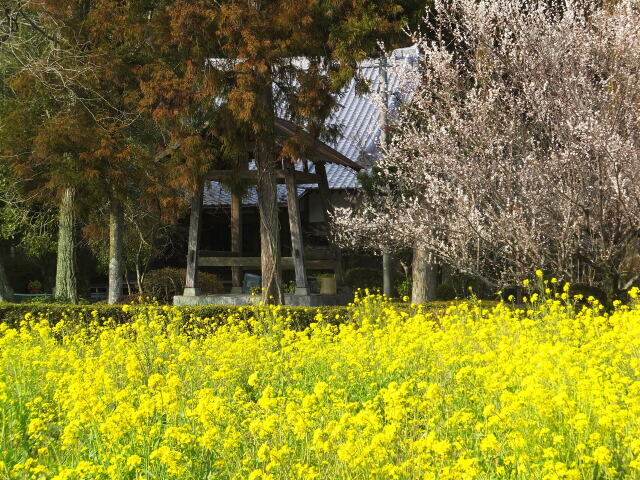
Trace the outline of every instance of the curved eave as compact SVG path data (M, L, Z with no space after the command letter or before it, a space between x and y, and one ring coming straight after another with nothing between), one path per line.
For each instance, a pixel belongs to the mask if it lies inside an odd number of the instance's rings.
M325 162L337 164L359 171L364 167L353 161L333 148L315 138L298 126L287 120L280 118L276 118L275 122L276 134L285 138L289 138L295 135L304 139L308 144L312 146L310 150L310 159L314 162Z

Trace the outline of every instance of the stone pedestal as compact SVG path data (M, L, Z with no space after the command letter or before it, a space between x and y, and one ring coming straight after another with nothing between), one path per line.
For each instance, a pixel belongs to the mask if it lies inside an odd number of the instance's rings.
M175 296L173 304L177 306L223 305L256 305L261 301L261 297L248 294L219 294L215 295L201 295L197 296L189 295ZM294 294L285 294L284 299L285 305L292 306L321 306L346 305L353 300L353 294L339 294L333 295L311 294L304 295Z

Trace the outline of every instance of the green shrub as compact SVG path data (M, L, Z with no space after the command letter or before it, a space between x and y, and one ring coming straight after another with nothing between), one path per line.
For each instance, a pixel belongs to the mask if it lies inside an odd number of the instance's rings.
M145 297L149 297L156 298L159 302L172 303L174 295L181 295L185 287L186 269L168 268L153 270L146 274L143 284L144 293ZM204 272L198 272L198 284L203 294L211 294L224 293L224 288L222 283L216 275Z
M399 281L396 285L396 289L397 293L400 298L408 297L410 298L412 294L412 281L411 277L407 277Z
M610 302L607 293L603 289L593 286L586 284L577 283L570 286L570 290L569 292L571 296L582 295L584 304L586 304L586 302L589 297L593 297L599 301L603 305L610 307Z
M294 294L296 291L296 282L297 281L294 280L287 282L282 285L283 292L289 294Z
M347 270L345 273L345 280L346 284L355 290L360 289L370 289L368 290L382 289L383 281L382 272L380 269L376 269L363 267L358 267Z
M455 299L457 295L456 291L454 287L448 283L443 283L437 286L436 295L439 301L440 300L446 301Z

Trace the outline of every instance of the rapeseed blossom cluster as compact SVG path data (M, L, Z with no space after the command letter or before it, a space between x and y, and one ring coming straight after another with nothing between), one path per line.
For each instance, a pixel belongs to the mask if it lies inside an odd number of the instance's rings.
M285 310L278 307L248 307L221 322L184 317L178 309L156 306L137 308L132 323L121 325L94 320L81 325L71 317L52 325L46 315L30 315L17 327L0 326L0 478L69 480L78 479L353 479L550 479L640 478L640 306L636 289L628 306L618 304L609 314L592 298L583 306L550 295L530 296L526 309L503 303L488 306L473 300L453 304L437 315L419 307L401 308L376 295L356 299L344 324L319 316L306 330L293 329Z

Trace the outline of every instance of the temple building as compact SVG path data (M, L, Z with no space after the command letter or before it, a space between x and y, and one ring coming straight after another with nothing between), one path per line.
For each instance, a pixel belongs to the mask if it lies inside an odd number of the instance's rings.
M379 59L366 60L359 65L358 76L368 81L370 94L357 93L355 80L338 96L338 107L327 121L328 125L337 126L341 133L333 139L321 141L308 136L307 140L313 147L309 156L294 163L287 162L278 167L278 197L283 278L285 289L285 303L307 305L344 303L349 298L339 287L343 284L344 263L340 249L332 243L327 219L334 209L348 204L359 187L358 172L370 170L379 156L379 145L386 114L391 115L412 94L412 86L404 72L416 70L419 58L416 46L393 51L383 69ZM187 287L183 295L175 297L175 304L190 305L219 303L242 304L256 301L250 295L260 273L260 244L258 198L255 184L256 172L254 163L249 160L246 170L231 172L235 180L241 179L246 186L239 192L227 187L230 171L212 171L208 176L200 198L192 209L198 220L199 232L190 232L190 249L195 248L195 258L190 258L192 264L190 285L189 260L187 270ZM197 269L216 273L228 287L228 294L211 295L198 290L197 283ZM321 296L314 276L333 272L338 290ZM276 135L282 139L300 133L300 128L284 118L276 118ZM389 107L385 113L381 107L385 101Z

